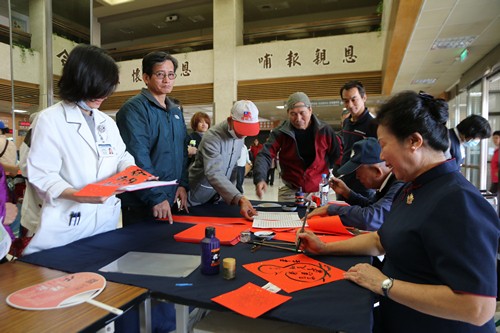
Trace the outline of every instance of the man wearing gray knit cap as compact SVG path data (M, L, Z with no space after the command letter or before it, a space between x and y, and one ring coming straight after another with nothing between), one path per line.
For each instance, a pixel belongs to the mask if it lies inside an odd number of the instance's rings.
M304 92L295 92L289 96L286 104L288 119L272 130L263 148L258 154L254 164L253 176L257 194L260 198L267 189L267 174L273 159L279 160L281 171L280 173L284 186L279 189L278 201L289 202L295 200L295 193L301 188L306 194L317 191L323 174L329 174L331 168L340 162L342 151L341 141L329 125L319 120L313 113L309 97Z

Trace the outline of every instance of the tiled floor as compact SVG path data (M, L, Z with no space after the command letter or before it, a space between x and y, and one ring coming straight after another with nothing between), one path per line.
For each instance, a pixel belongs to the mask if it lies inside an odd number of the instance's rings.
M268 186L267 190L262 199L258 198L255 191L255 186L252 178L245 178L243 186L244 194L249 200L275 201L279 200L278 199L278 190L283 184L280 179L277 172L276 172L274 184L273 186Z

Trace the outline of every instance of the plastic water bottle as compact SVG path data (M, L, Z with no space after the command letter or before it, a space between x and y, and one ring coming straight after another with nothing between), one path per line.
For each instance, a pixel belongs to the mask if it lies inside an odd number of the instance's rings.
M220 267L220 243L219 239L215 237L215 227L206 227L205 232L205 238L202 239L201 244L201 253L202 251L201 260L201 270L202 274L209 275L214 275L219 273Z
M329 198L328 200L329 185L328 181L327 174L322 174L322 179L319 185L320 205L321 206L328 204Z

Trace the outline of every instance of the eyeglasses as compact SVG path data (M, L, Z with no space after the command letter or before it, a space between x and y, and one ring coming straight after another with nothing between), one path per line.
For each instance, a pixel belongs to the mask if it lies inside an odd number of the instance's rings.
M154 73L153 73L158 79L163 80L166 78L164 77L168 77L168 79L173 80L177 77L177 74L172 72L166 73L162 71Z

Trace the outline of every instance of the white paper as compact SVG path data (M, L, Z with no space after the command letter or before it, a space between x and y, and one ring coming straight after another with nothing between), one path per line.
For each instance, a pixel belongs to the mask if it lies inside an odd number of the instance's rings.
M281 204L275 203L262 203L258 204L254 207L263 208L281 208L282 206Z
M146 181L141 183L129 185L124 186L119 188L118 190L123 191L133 191L162 186L167 186L178 185L177 180L172 180L174 181Z
M112 272L130 274L159 276L174 277L186 277L200 265L201 257L197 255L188 255L174 254L158 253L136 252L132 251L127 253L121 257L107 265L99 269L99 271L106 272Z
M259 211L258 215L254 217L252 227L257 228L265 228L269 229L282 228L289 228L302 227L303 222L301 220L297 212L265 212Z

